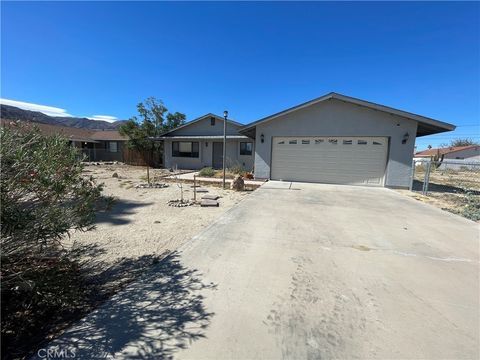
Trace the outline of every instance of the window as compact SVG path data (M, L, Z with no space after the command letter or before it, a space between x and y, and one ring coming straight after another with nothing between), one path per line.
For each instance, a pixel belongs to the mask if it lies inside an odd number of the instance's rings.
M375 141L373 141L373 145L382 145L382 143Z
M302 140L302 144L305 145L310 144L310 140Z
M352 140L343 140L343 144L346 145L352 145Z
M210 119L211 123L211 126L215 126L215 117L211 117Z
M297 144L297 140L291 140L290 139L289 144Z
M330 144L332 144L336 145L338 142L338 140L336 139L330 139L328 140Z
M173 157L185 157L198 158L199 156L199 142L183 142L175 141L173 142L172 143L172 151Z
M316 139L315 141L315 145L316 143L317 145L322 143L325 141L322 139Z
M365 140L358 140L358 145L367 145L367 141Z
M251 142L240 142L240 155L252 155L253 147L253 143Z
M107 144L107 151L110 152L114 153L118 152L118 143L115 141L109 141Z
M279 141L278 144L280 145L284 145L285 143L285 141Z

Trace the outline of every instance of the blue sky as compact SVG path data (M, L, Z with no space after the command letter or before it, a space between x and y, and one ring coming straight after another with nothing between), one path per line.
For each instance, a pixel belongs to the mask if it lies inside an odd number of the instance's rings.
M454 137L470 137L480 141L480 8L479 3L324 3L245 3L77 2L73 3L57 2L2 2L1 27L1 98L55 107L76 116L110 116L122 119L135 115L137 103L150 95L163 99L170 111L184 112L189 120L208 112L221 113L227 108L235 120L246 123L333 91L394 107L456 124L458 131L417 139L418 149L450 141ZM60 110L46 109L61 114Z

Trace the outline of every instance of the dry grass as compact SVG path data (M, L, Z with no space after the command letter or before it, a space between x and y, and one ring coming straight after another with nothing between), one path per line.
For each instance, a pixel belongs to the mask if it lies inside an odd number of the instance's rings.
M401 190L401 192L418 200L432 205L442 209L465 217L475 221L479 221L480 207L480 169L474 170L433 169L430 174L430 178L428 190L428 195L423 195L420 193L425 176L425 172L422 166L418 166L415 171L414 192Z

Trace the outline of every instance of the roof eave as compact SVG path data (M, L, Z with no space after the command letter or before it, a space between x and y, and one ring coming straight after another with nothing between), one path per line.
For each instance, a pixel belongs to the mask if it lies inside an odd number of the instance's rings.
M420 124L426 124L425 128L430 129L420 133L416 136L423 136L443 132L455 130L456 126L448 123L426 117L412 113L363 100L354 98L336 93L332 92L323 96L287 109L256 121L243 127L239 132L245 134L261 123L267 122L279 117L326 100L333 99L350 103L395 115L416 121Z

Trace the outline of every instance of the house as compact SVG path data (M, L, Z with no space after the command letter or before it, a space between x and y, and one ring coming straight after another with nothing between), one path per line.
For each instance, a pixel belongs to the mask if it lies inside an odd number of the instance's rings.
M468 146L449 147L443 148L433 148L415 153L414 158L430 158L435 159L442 161L445 159L463 160L474 161L480 161L480 145L470 145Z
M79 149L79 152L86 156L86 161L120 161L124 162L125 146L126 138L120 135L118 131L114 130L93 130L55 125L22 121L21 123L28 127L37 127L42 134L47 136L54 135L60 135L68 139L71 145ZM12 126L16 123L2 118L1 123L2 126Z
M381 105L335 93L331 93L258 120L241 128L239 133L254 139L254 170L255 178L264 179L358 185L396 187L407 188L410 183L413 151L416 137L429 135L454 130L455 126L444 122Z
M209 113L176 128L164 134L155 140L163 141L164 145L164 163L166 168L195 169L200 169L204 167L222 168L223 164L223 146L224 118L215 114ZM243 125L231 120L227 120L226 125L226 167L240 166L249 171L253 170L254 158L254 144L253 139L239 133Z

